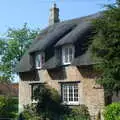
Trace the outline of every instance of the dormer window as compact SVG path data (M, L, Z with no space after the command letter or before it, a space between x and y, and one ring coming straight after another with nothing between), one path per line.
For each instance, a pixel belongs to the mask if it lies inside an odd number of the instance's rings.
M40 54L36 54L35 59L35 65L36 69L41 69L42 68L45 61L45 57L44 53L38 53Z
M63 46L62 51L62 59L63 65L71 64L72 61L74 57L74 46L72 45L65 45L67 46Z

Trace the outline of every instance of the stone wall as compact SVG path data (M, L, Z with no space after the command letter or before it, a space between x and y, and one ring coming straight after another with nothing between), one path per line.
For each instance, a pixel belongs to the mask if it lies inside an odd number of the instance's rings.
M23 111L24 107L24 105L30 104L31 102L31 86L29 84L30 81L19 81L19 113Z
M94 72L91 67L82 68L78 68L74 66L66 66L66 67L54 69L55 70L42 70L38 71L38 77L40 81L45 82L53 88L55 88L61 95L61 83L68 82L72 82L70 81L76 82L80 82L78 83L79 91L79 102L80 104L84 104L88 107L90 114L94 120L94 119L104 106L104 91L100 86L96 85L95 79L99 76L99 75ZM29 84L28 84L29 82L24 79L25 80L20 81L20 98L19 103L20 101L20 106L27 104L28 104L32 101L30 101L31 97L31 88Z
M82 77L83 87L83 92L85 104L88 108L89 112L92 117L93 120L97 120L96 119L98 115L101 111L102 110L103 110L105 104L104 101L105 103L104 96L104 91L102 87L95 83L97 82L95 81L97 77L98 78L99 77L99 73L98 73L95 71L94 71L92 67L82 67L78 69L80 70L79 71Z
M59 83L69 82L73 81L76 82L80 81L79 86L79 102L80 104L84 104L88 107L91 117L92 115L94 119L104 107L104 90L98 85L96 85L95 79L99 76L97 72L96 74L93 70L92 72L92 68L86 67L88 68L78 68L74 66L66 66L68 67L52 70L45 70L44 72L44 76L45 80L51 87L56 88L59 92L60 94L61 90L61 84Z

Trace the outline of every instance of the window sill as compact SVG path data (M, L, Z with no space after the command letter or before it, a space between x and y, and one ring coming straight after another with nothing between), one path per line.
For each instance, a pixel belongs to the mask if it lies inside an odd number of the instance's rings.
M63 102L62 105L68 105L72 106L76 105L80 105L80 103L78 102L68 102L70 103Z
M41 67L35 67L35 69L39 70L43 68Z
M71 61L70 63L67 63L63 62L62 65L71 65Z

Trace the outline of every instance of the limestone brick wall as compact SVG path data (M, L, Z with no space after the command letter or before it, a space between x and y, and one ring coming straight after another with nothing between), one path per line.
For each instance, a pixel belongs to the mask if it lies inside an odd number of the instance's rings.
M91 117L92 115L93 120L95 119L99 112L103 109L104 105L104 91L100 86L96 85L95 79L97 75L98 74L93 74L90 69L78 69L77 67L73 66L68 66L62 69L49 71L46 70L42 73L44 73L44 77L43 77L48 84L53 88L57 89L59 92L60 94L61 89L61 85L60 83L75 81L81 81L78 83L79 91L79 102L80 104L84 104L88 107Z
M75 82L80 82L78 85L79 89L79 99L80 97L79 102L80 104L84 104L83 88L83 83L81 82L80 81L81 75L80 77L79 70L78 72L76 67L67 67L65 68L61 69L63 70L59 69L61 70L49 71L45 70L44 73L45 82L53 88L55 88L61 95L61 84L65 82L65 83L68 82L74 81Z
M61 83L74 81L78 82L79 92L79 102L80 104L84 104L87 106L91 116L92 116L92 120L95 120L95 118L99 112L103 109L104 105L104 91L101 87L97 86L95 80L97 76L99 76L98 74L94 73L91 68L88 67L84 68L80 68L73 66L65 66L67 67L51 70L39 70L38 73L38 77L37 77L39 81L44 82L45 82L53 88L55 88L61 95ZM30 103L31 101L31 86L29 85L29 81L26 81L26 83L24 78L24 81L20 81L20 100L19 98L20 105L25 105Z
M31 102L31 86L29 84L30 81L19 81L19 112L22 112L24 107L24 105L30 104Z
M103 109L104 105L104 91L98 84L97 86L95 80L98 75L95 73L93 73L94 71L93 72L91 68L84 68L86 69L79 68L72 66L74 67L68 67L66 68L67 74L67 79L72 81L73 80L80 80L80 83L82 83L82 90L80 87L79 90L80 88L82 92L80 93L81 95L80 99L82 99L82 102L81 103L85 104L87 106L91 116L92 116L93 119L96 119L96 117L101 110Z
M89 110L91 116L95 119L96 117L103 108L104 106L104 90L99 88L97 89L98 88L94 88L95 81L93 80L95 79L86 79L88 78L84 79L84 84L83 82L84 86L84 91L85 103L87 106Z
M92 120L96 120L97 117L99 113L104 107L105 103L104 102L104 91L102 87L96 84L96 81L95 81L98 76L99 78L99 73L97 73L94 71L93 70L90 66L90 68L88 67L84 68L79 68L79 71L82 77L83 87L83 92L85 104L88 108L89 112L92 117Z

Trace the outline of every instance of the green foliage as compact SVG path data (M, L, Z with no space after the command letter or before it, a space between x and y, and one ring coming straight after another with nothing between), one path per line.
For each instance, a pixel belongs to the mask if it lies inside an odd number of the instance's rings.
M0 96L0 118L15 118L17 116L18 110L18 99L17 98L13 98L5 96Z
M107 120L120 120L120 103L113 103L111 104L105 108L103 115L104 115L104 119Z
M37 100L39 102L36 105L36 113L42 118L40 119L47 120L74 120L72 119L77 120L89 120L89 114L87 109L84 105L78 106L77 106L70 108L67 106L61 104L61 98L59 94L55 89L51 88L47 85L40 85L35 89L33 99Z
M42 120L40 116L37 115L36 110L34 105L30 105L32 106L28 105L26 106L25 106L24 110L21 114L21 117L26 120Z
M1 58L0 71L2 74L2 78L1 76L0 80L4 78L8 80L11 80L13 75L15 72L15 67L18 62L18 60L19 62L22 56L28 48L32 41L37 36L38 32L38 30L32 30L28 28L27 24L23 24L25 25L20 29L10 29L8 30L6 35L4 39L0 39L0 54Z
M47 85L39 85L38 87L34 92L33 100L34 99L38 101L38 102L36 106L37 113L42 116L42 118L48 119L47 118L51 120L52 118L52 120L57 117L64 112L63 106L60 104L61 100L60 102L60 97L57 91L56 90L51 88Z
M90 120L90 118L88 110L86 106L84 105L79 105L81 106L76 106L71 108L69 111L70 111L69 114L67 114L63 116L63 120Z
M120 8L119 6L120 0L117 0L116 4L112 5L105 6L107 7L107 10L102 13L104 15L98 19L97 19L93 22L96 30L95 31L96 34L95 35L93 39L92 46L93 55L95 59L96 60L98 61L99 59L100 64L98 64L95 66L97 70L101 71L101 77L98 81L99 84L103 85L106 91L110 93L111 93L114 91L118 92L120 89L120 52Z

